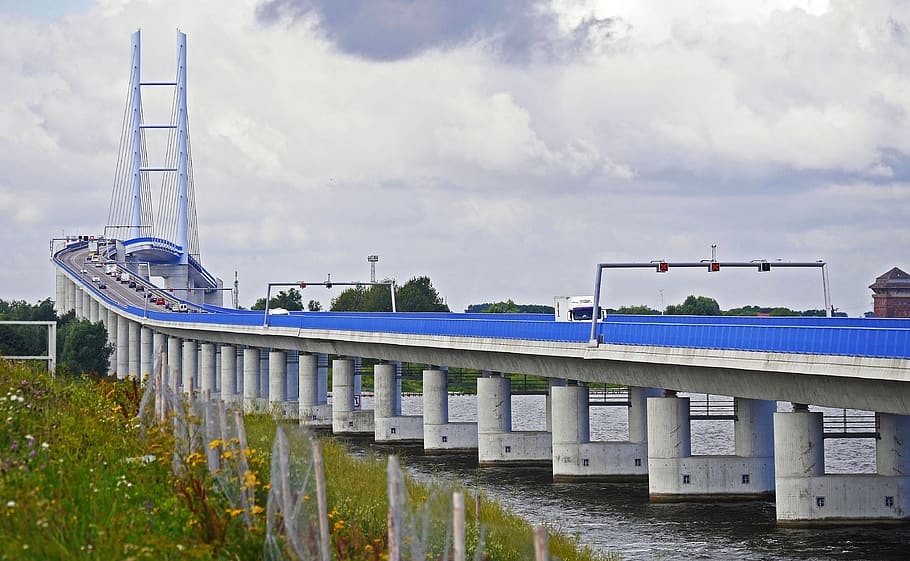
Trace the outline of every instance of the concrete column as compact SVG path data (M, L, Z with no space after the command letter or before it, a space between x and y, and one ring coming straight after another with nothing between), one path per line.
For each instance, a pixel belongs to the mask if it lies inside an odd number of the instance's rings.
M328 404L328 355L324 353L317 354L317 375L319 404Z
M184 393L199 390L198 373L198 347L196 341L190 340L184 340L182 347L182 361L181 365L182 377L182 384Z
M387 418L396 416L395 409L395 365L387 363L383 363L374 365L375 417L380 418Z
M286 396L285 400L289 402L299 399L299 352L294 350L285 351L286 357L286 365L287 370L286 375Z
M260 398L268 398L270 389L268 377L269 371L269 352L262 352L266 349L262 350L259 355L260 362L259 363L259 383L258 385Z
M283 408L287 398L287 361L286 352L279 350L271 350L269 353L269 397L270 405L274 408L278 408L283 413Z
M220 349L221 360L220 363L221 368L220 372L221 376L221 400L227 403L232 403L236 401L237 393L237 366L236 347L232 345L222 345Z
M90 299L89 312L89 320L93 323L97 323L100 319L100 304L98 300L94 298Z
M118 328L119 316L112 310L107 310L107 327L108 339L113 350L110 359L111 370L110 375L117 371L118 359Z
M75 283L67 278L66 283L66 308L65 312L74 311L76 306L77 286Z
M134 321L127 321L128 329L128 367L127 374L130 376L139 376L140 372L140 363L141 353L140 336L141 325Z
M117 321L117 377L123 379L129 375L130 359L130 321L124 317L120 317Z
M75 294L74 305L75 315L78 320L84 317L83 310L83 291L80 286Z
M817 476L824 475L823 413L819 412L809 412L807 408L800 408L790 413L779 412L774 414L774 439L775 473L777 478Z
M423 371L423 410L424 424L437 425L448 424L448 411L447 372L439 369L428 369Z
M353 368L354 364L352 359L336 359L332 361L332 395L333 421L340 416L346 418L354 409L354 377Z
M910 476L910 461L907 457L907 452L910 451L905 443L910 443L910 416L881 413L876 413L879 429L880 439L876 441L876 456L877 474L885 476Z
M659 388L637 387L631 386L628 388L629 396L628 425L629 429L629 441L635 443L642 443L647 442L647 398L652 397L658 397L663 393Z
M299 353L298 380L298 404L301 409L300 418L304 418L303 408L319 404L318 393L317 364L317 355L308 353Z
M183 343L182 339L178 337L168 336L167 341L167 379L172 392L178 393L182 382L182 349Z
M747 399L738 397L733 399L737 419L734 422L735 452L738 457L770 457L774 456L773 415L777 408L776 401Z
M214 343L204 342L200 344L200 354L199 383L200 395L204 398L210 399L215 390L216 364L216 351Z
M490 432L512 432L510 379L501 375L477 378L478 433Z
M566 386L568 382L564 379L556 378L547 378L548 387L548 391L545 397L545 413L546 417L545 428L546 432L552 432L552 389L555 387L559 387Z
M139 372L142 382L146 382L152 374L154 361L153 332L149 327L140 327L140 361Z
M649 459L674 459L691 455L691 432L689 418L689 397L655 397L647 400L648 427Z
M243 398L244 408L248 410L259 406L259 382L260 354L258 348L246 348L243 352Z
M552 432L552 441L554 445L565 443L575 443L580 444L590 442L589 399L589 389L585 386L567 386L551 386L551 394L553 407Z
M90 318L91 303L93 299L90 291L85 288L82 292L82 318L87 320L91 319Z
M160 365L166 381L167 371L167 337L165 334L157 332L153 332L152 341L152 371L153 375L157 375L157 369Z
M66 286L67 278L60 268L55 267L55 309L61 317L65 312L66 298Z

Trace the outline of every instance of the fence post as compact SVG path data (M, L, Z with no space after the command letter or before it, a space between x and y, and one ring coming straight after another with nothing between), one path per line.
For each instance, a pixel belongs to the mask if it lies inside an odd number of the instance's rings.
M326 490L326 485L324 471L322 449L320 441L314 439L312 444L317 491L317 503L320 537L320 557L321 561L331 561L330 546L328 524Z
M453 561L465 561L466 557L465 536L465 500L463 492L455 491L453 495Z

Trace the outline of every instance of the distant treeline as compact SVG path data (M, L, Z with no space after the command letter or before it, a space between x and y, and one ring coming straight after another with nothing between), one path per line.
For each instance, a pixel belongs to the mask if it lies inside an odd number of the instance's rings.
M516 304L511 299L506 301L493 303L472 304L465 309L465 313L517 313L540 314L554 314L555 310L553 306L530 304Z

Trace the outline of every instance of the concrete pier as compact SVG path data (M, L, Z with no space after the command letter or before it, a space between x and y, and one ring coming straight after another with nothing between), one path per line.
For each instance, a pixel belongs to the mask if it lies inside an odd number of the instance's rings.
M552 465L552 438L550 433L545 431L512 431L510 379L501 374L486 374L477 380L478 434L478 460L480 465L510 464L515 465Z
M174 394L178 394L182 383L182 339L177 337L168 336L167 341L167 378L171 389Z
M298 417L300 424L316 428L328 429L332 428L332 406L323 401L320 395L319 356L315 354L305 353L300 353L298 357Z
M372 410L360 411L355 410L355 391L354 360L346 358L332 360L332 429L334 434L375 435L374 415Z
M774 454L776 477L776 516L778 526L815 526L899 522L910 520L910 478L907 473L906 444L910 435L910 416L877 413L877 424L880 437L876 442L876 474L825 474L823 414L819 412L810 412L804 404L794 404L792 412L777 412L774 416Z
M154 357L153 332L150 328L144 327L140 327L140 340L139 345L140 349L139 366L139 374L143 383L147 382L153 372Z
M117 377L121 379L125 378L129 375L130 355L129 357L130 345L130 331L129 324L132 322L124 317L120 317L117 321Z
M199 354L197 341L191 340L184 340L182 351L182 389L185 394L191 391L199 393Z
M451 453L478 450L478 423L468 422L453 423L449 422L448 404L448 372L442 369L431 368L423 371L423 422L424 448L427 452L438 453Z
M774 466L772 452L773 433L770 420L776 406L775 402L735 398L734 434L738 437L736 441L736 455L730 456L692 455L689 405L689 398L676 397L671 391L664 397L648 398L648 447L649 493L652 501L721 500L744 500L766 498L772 495L774 490Z
M245 412L255 412L264 410L264 400L260 399L259 375L260 363L260 353L258 348L248 347L243 350L243 407Z
M215 393L216 385L216 346L212 343L204 342L199 344L199 386L200 396L205 399L211 399Z
M552 388L553 418L553 476L556 481L588 479L607 480L645 480L648 476L647 417L646 398L660 394L660 390L652 388L629 387L628 392L628 423L629 439L625 441L590 441L590 402L589 389L584 386L571 384L566 386Z
M269 405L272 413L278 415L282 418L297 418L298 411L290 411L288 407L288 380L287 353L283 351L272 349L269 353L268 363L269 367Z
M140 363L141 349L140 332L141 328L140 324L134 321L128 321L128 366L127 375L131 377L135 377L139 378L140 372Z
M233 403L237 401L237 359L236 346L226 344L221 346L220 351L220 374L221 378L220 383L221 388L220 395L221 400L228 404Z
M424 416L402 416L400 410L400 397L398 393L400 385L396 383L397 374L395 365L390 363L383 363L374 365L374 434L376 442L417 443L422 443L424 436Z

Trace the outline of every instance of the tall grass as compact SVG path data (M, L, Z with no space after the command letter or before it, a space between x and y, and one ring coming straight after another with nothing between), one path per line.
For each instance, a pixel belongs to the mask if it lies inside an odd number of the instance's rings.
M246 417L247 449L241 451L236 441L205 441L203 452L182 453L170 419L162 423L143 424L136 421L141 392L135 382L58 378L0 360L0 560L65 559L210 559L225 560L264 559L267 535L265 506L269 499L271 452L277 423L267 415ZM387 500L385 460L380 457L353 458L330 439L323 442L333 558L376 561L387 556L386 535ZM473 498L468 496L467 522L469 559L481 548L483 559L504 560L533 559L530 526L482 496L479 521L475 516ZM452 489L408 482L410 538L427 541L428 558L440 559L451 534L449 505ZM553 534L549 545L554 558L571 560L611 558L580 549L575 541ZM206 450L216 454L224 466L242 452L250 462L245 472L209 469ZM230 481L252 494L242 508L225 488ZM188 416L185 420L191 428L199 419Z

